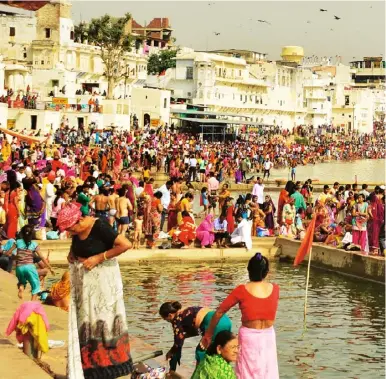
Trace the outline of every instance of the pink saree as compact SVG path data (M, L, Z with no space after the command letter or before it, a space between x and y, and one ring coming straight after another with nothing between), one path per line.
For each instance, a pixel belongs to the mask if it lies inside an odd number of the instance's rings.
M277 358L276 340L275 331L273 327L265 329L252 329L244 327L239 328L239 353L236 365L236 373L238 379L279 379L279 374Z

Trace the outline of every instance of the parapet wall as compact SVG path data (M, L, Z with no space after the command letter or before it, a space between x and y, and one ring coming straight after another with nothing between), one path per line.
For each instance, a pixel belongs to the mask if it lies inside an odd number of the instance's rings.
M312 249L312 255L311 266L329 270L346 275L357 277L367 280L378 282L384 284L385 282L385 259L382 257L366 256L359 252L349 252L344 250L332 248L321 244L314 243ZM275 240L275 246L278 247L277 256L284 260L294 260L298 249L300 245L300 241L296 241L281 237ZM303 262L305 265L308 261L308 255Z

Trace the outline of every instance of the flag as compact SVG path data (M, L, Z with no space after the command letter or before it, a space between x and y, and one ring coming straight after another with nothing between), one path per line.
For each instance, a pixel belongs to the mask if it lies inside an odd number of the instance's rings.
M312 247L313 240L315 227L316 217L315 215L308 227L304 238L297 252L294 262L294 266L298 265L303 261L305 257L310 251Z

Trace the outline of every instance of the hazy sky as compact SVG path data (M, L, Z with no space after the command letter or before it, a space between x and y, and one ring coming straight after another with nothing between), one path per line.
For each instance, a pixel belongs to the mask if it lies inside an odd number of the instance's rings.
M77 23L80 19L87 20L108 13L114 16L119 16L129 11L135 20L141 24L148 22L155 17L169 17L178 45L191 47L197 50L239 48L268 53L270 59L279 59L281 47L287 45L297 45L305 47L305 55L332 56L340 55L346 63L356 57L385 55L385 1L212 1L117 1L73 0L73 18ZM269 21L272 25L257 22L258 18ZM334 20L334 15L341 17L340 21ZM327 12L320 12L319 8L327 9ZM215 36L214 32L219 32L220 36Z

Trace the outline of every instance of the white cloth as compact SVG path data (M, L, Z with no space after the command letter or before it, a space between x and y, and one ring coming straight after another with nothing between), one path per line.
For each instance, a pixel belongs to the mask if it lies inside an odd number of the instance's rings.
M166 184L164 184L156 191L158 191L162 193L161 202L164 209L167 210L169 206L170 202L170 191L166 186Z
M244 218L238 225L236 229L234 231L231 236L231 242L232 244L236 244L242 242L244 242L247 249L248 250L252 249L252 239L251 234L252 224L252 220L248 221Z
M52 212L52 205L54 201L55 197L55 189L53 184L49 182L49 183L46 184L45 193L46 210L46 214L47 220L50 220Z
M257 201L259 204L263 204L264 202L264 185L262 184L256 183L253 188L252 195L257 196Z

